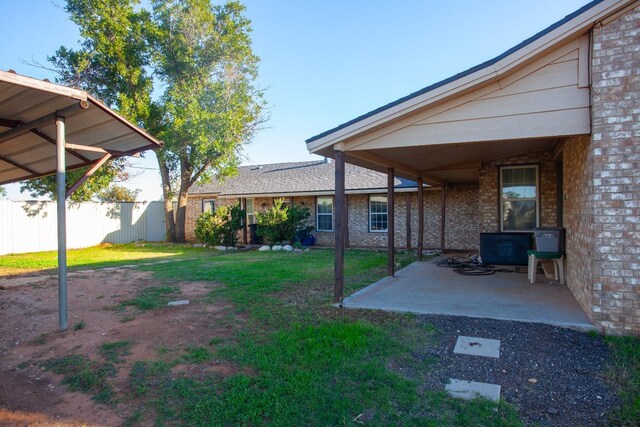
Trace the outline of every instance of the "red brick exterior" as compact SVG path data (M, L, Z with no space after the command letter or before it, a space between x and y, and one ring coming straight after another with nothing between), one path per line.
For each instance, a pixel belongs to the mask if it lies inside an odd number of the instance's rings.
M593 178L593 282L592 317L610 332L640 334L640 41L640 5L602 27L596 26L593 32L592 81L592 143L589 154L592 158Z

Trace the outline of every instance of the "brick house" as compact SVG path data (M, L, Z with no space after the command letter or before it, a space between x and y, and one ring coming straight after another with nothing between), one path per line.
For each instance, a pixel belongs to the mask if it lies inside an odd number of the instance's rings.
M529 231L536 226L563 226L566 231L566 283L593 323L612 333L640 334L640 0L596 0L490 61L404 97L307 140L308 151L335 159L335 212L344 212L344 162L433 186L423 197L413 194L408 198L427 211L431 208L430 198L443 201L444 237L445 247L477 247L480 232ZM389 211L389 234L397 233L389 243L390 274L393 274L393 244L402 245L402 197L395 196L396 208ZM341 298L343 238L336 238L336 300ZM418 224L417 246L429 246L430 225ZM345 228L337 222L336 236L344 236ZM465 213L460 215L454 206L464 203ZM393 188L388 189L388 199L394 199Z
M247 212L247 224L255 223L255 212L263 212L272 206L274 199L284 198L286 202L307 206L311 212L310 223L315 229L316 245L334 245L334 227L336 220L334 214L334 165L328 160L315 161L246 166L239 167L237 175L224 181L195 185L189 193L187 209L186 226L187 240L195 240L194 228L196 219L202 212L219 206L241 204ZM348 204L348 240L353 247L387 247L387 220L386 205L387 175L379 172L349 164L346 169L346 189ZM477 196L477 186L461 186L450 193L448 210L455 213L458 222L467 226L455 228L456 234L447 236L448 248L475 250L478 230L476 222L477 216L474 201ZM417 187L416 182L396 177L394 181L395 192L399 195L394 210L400 217L395 224L400 231L395 235L397 248L416 248L418 219L417 200ZM441 248L441 198L439 189L426 188L424 219L428 225L425 235L426 248ZM241 241L250 242L250 235L248 232L241 237Z

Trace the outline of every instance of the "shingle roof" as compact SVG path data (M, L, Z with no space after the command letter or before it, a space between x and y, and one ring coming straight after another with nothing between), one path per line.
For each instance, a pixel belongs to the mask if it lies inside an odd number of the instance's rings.
M302 193L325 193L334 191L335 171L335 165L324 160L314 161L244 166L238 167L238 174L221 182L215 180L209 183L194 185L188 193L192 194L214 194L222 196L297 194ZM378 190L386 189L387 183L387 175L351 164L346 164L346 179L345 186L347 191ZM396 177L395 182L395 188L407 188L416 187L416 182Z
M605 0L594 0L572 13L529 38L492 59L438 82L389 103L330 129L307 139L306 144L310 143L367 118L431 91L440 87L495 64L504 58L525 47L569 21L597 5Z

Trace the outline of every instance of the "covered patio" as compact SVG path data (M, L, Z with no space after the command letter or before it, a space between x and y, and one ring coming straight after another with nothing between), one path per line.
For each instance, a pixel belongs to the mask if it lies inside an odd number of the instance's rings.
M521 273L498 273L487 276L460 276L451 269L438 267L435 263L443 257L423 262L415 262L396 272L395 276L388 276L344 299L342 307L428 314L436 314L488 318L504 320L541 323L584 330L595 329L567 287L547 281L539 274L535 285L528 282L525 268Z
M459 314L493 316L507 308L543 322L556 311L559 323L586 323L584 314L597 323L603 311L600 291L620 292L617 278L601 283L593 279L600 274L618 274L615 264L599 266L591 224L593 220L592 171L598 167L591 164L593 126L591 110L592 73L590 55L595 46L591 37L594 23L621 12L630 2L623 0L603 0L589 4L491 60L413 93L308 139L307 146L309 152L335 158L335 268L334 303L366 306L365 296L382 295L381 302L395 309L409 311L460 309ZM417 260L422 261L423 249L439 247L435 244L425 245L425 234L438 234L441 251L462 250L478 251L482 234L531 234L537 227L562 227L565 231L564 257L567 287L557 292L543 284L526 285L526 275L515 279L441 277L446 273L425 265L416 264L399 273L395 271L394 249L403 247L403 223L416 222L416 236ZM348 198L345 194L345 162L386 173L388 180L384 230L388 252L388 278L356 296L344 300L344 252L349 236ZM393 187L395 175L417 182L416 214L411 212L410 197L405 203L406 221L394 212L400 204ZM425 189L440 192L439 213L434 213L433 196L430 214L425 209ZM609 301L608 305L618 311L610 318L622 327L623 314L618 301ZM571 307L576 317L562 317L566 307ZM483 297L473 307L465 304L465 300ZM428 230L425 222L428 214L432 224ZM433 292L424 292L425 286L433 286ZM526 257L526 249L517 253ZM482 287L483 295L474 295ZM619 292L611 298L623 298ZM442 300L433 302L437 294Z

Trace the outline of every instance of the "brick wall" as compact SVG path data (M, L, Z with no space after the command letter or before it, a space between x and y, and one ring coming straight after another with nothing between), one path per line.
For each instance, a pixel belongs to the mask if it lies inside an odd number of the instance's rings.
M552 152L542 152L488 162L483 162L479 178L479 220L480 232L500 232L499 179L500 167L505 166L528 165L539 165L540 223L540 227L554 227L558 225L557 215L556 165L552 158Z
M589 136L570 137L564 143L562 156L563 166L563 225L565 229L566 257L566 283L585 312L593 322L600 320L600 314L592 307L593 301L593 283L591 263L593 250L592 231L592 172L591 141Z
M593 158L593 240L594 244L593 263L593 311L601 320L602 326L613 332L640 334L640 41L640 5L603 27L596 27L593 32L592 77L592 143L591 154Z
M478 205L478 185L473 185L449 186L447 200L446 239L447 249L478 250L478 229L477 225ZM351 194L347 196L349 209L348 219L349 223L349 242L352 247L387 247L387 232L369 232L368 204L369 194ZM424 191L425 217L424 248L440 248L441 192L438 188ZM407 244L406 210L407 204L404 193L396 193L395 222L395 244L397 248L405 248ZM195 241L194 229L196 219L202 212L202 200L214 197L190 196L187 207L187 219L186 228L188 241ZM417 246L418 216L418 198L416 192L410 194L411 234L411 245L414 250ZM316 226L316 196L305 196L293 198L295 204L302 203L311 210L310 225ZM330 246L334 245L334 233L314 231L317 245ZM264 211L272 207L273 198L254 198L255 212ZM239 198L216 198L216 207L238 203Z

